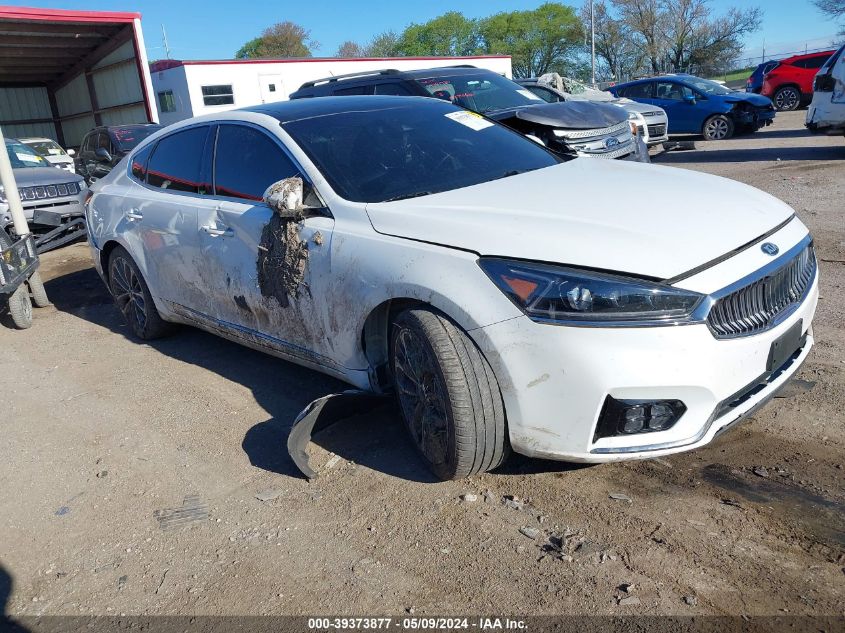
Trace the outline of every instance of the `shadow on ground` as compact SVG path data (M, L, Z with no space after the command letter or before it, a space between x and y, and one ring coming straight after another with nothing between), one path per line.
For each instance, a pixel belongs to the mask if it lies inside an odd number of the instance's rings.
M28 629L23 627L7 616L7 608L13 585L13 581L11 576L7 570L0 564L0 631L7 633L27 633Z

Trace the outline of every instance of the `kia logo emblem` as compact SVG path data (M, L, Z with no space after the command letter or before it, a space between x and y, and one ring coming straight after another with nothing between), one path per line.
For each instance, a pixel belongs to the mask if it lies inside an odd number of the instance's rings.
M761 250L766 254L770 256L774 256L778 254L779 250L778 246L770 242L766 242L761 245Z
M604 143L606 149L607 148L611 148L616 146L619 145L620 141L615 137L611 137L606 139Z

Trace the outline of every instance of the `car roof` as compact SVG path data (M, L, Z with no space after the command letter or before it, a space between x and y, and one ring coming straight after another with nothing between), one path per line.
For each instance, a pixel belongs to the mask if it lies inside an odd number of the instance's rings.
M399 105L412 105L417 108L422 107L442 107L442 105L450 105L446 101L424 97L375 95L359 95L354 96L330 96L312 99L298 99L277 102L244 108L238 111L253 112L267 115L279 120L282 124L306 118L318 117L344 113L351 111L364 111L368 112L388 110Z
M296 92L303 91L313 88L321 89L328 85L352 85L357 82L367 84L382 78L394 78L410 80L428 77L435 75L447 73L451 75L470 75L480 72L497 74L490 70L470 65L457 65L451 66L409 70L385 69L378 69L321 78L303 83Z
M819 52L796 55L780 60L780 63L790 64L796 61L807 59L811 59L817 57L829 57L837 51L835 50L828 51L823 51Z

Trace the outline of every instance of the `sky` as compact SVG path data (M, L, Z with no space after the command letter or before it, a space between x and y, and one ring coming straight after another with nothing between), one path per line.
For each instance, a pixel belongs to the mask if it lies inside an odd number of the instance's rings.
M404 0L330 0L286 1L270 3L224 0L83 0L30 2L7 2L13 6L34 6L46 8L140 12L149 60L165 58L160 28L165 27L172 59L230 59L241 45L275 22L290 20L310 30L312 38L321 43L314 56L333 56L342 41L353 40L364 43L377 33L392 29L400 33L411 22L423 22L451 10L457 10L469 17L482 17L503 11L531 9L542 4L543 0L518 1L508 0L430 0L423 2ZM767 53L776 54L828 46L839 29L808 0L710 0L714 12L723 12L732 7L742 8L760 6L764 12L763 28L747 38L745 57L762 55L764 45ZM562 0L564 4L580 6L582 0Z

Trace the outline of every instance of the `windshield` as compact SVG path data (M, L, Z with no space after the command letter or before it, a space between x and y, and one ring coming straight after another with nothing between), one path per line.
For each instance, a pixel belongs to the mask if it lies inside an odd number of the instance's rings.
M534 142L478 115L435 100L386 96L379 99L395 101L395 105L309 117L285 123L284 128L318 168L338 195L348 200L360 202L382 202L457 189L557 164L561 160Z
M47 162L32 149L24 144L14 141L6 140L6 147L11 163L13 169L48 166Z
M703 79L696 77L684 77L683 80L690 85L699 91L705 94L722 95L731 94L733 91L714 81Z
M58 144L51 140L34 140L30 141L26 141L25 144L41 156L66 156L65 152Z
M461 74L456 76L444 75L433 78L421 79L417 81L433 96L449 101L472 111L484 113L502 109L535 105L544 101L527 89L512 81L494 73L481 73L477 74Z
M122 128L111 130L118 150L127 152L135 148L140 142L154 133L162 129L162 126L154 125Z

